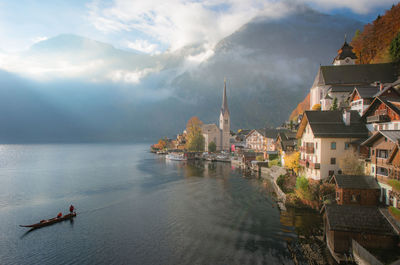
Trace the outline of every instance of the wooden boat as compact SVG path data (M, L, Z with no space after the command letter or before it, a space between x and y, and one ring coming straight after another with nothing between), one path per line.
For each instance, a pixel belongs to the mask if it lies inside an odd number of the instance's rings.
M55 223L56 223L71 219L77 216L75 212L73 213L67 214L61 217L57 218L57 217L46 220L43 220L38 223L30 225L20 225L20 227L37 228L39 228L51 225Z

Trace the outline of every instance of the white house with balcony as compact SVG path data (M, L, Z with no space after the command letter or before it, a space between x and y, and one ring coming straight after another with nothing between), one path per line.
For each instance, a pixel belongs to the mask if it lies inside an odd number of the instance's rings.
M305 111L297 133L297 138L300 139L301 145L299 148L300 152L300 159L299 163L303 168L305 176L310 179L317 181L325 179L336 174L342 174L338 163L340 158L348 150L352 149L352 142L360 139L364 139L368 137L368 131L364 124L360 121L360 116L357 111L336 111Z

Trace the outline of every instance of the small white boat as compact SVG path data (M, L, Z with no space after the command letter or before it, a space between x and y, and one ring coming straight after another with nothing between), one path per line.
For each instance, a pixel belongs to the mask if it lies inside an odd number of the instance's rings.
M185 153L168 153L170 154L166 155L166 159L171 160L182 161L186 161L187 159L184 154Z

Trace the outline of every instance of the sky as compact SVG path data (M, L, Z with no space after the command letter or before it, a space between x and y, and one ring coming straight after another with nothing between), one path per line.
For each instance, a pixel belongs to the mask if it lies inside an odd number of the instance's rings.
M125 0L40 0L0 0L0 51L7 52L17 52L26 50L35 43L62 34L75 34L111 44L117 48L151 54L161 53L167 50L174 51L191 44L197 43L204 45L206 49L212 48L218 41L232 33L254 17L261 16L276 18L287 15L299 4L306 4L315 9L330 14L341 14L352 17L367 23L374 19L397 1L391 0L254 0L143 0L139 1Z

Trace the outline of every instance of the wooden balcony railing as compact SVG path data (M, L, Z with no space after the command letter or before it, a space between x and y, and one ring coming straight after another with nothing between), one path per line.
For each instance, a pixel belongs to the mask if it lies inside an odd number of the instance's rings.
M306 167L306 168L315 169L320 169L320 163L314 163L309 160L305 159L300 159L299 162L300 165Z
M377 123L386 122L390 121L390 119L388 115L386 114L382 115L378 115L370 116L367 117L367 123Z

